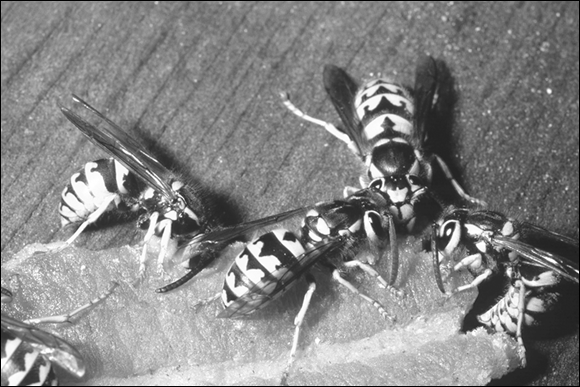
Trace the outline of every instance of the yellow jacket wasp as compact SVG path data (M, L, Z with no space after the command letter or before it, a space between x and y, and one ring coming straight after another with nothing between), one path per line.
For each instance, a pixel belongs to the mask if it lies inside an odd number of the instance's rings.
M289 362L283 377L285 382L297 348L299 330L315 287L314 279L309 273L314 264L331 271L333 279L373 305L385 319L392 319L378 301L360 292L342 276L341 269L358 267L377 279L381 286L398 295L403 294L393 287L397 275L398 255L392 217L388 208L386 194L372 187L359 191L345 199L319 203L313 206L301 208L240 225L200 235L191 241L188 248L193 252L190 261L204 260L204 256L218 252L236 239L261 229L275 227L273 231L266 232L246 245L227 272L221 297L225 309L218 316L227 318L244 316L268 305L296 283L299 278L305 275L309 288L304 298L303 305L295 320L296 329ZM384 280L375 269L365 262L374 263L385 255L390 245L390 274L389 281ZM191 271L181 279L156 291L165 292L174 289L189 280L196 272ZM294 221L302 219L297 232L279 228L281 223ZM195 267L196 263L190 263L189 267Z
M413 90L383 78L370 81L361 87L342 69L333 65L326 65L322 74L326 91L343 122L343 127L337 127L327 122L308 116L292 104L285 93L281 93L285 104L294 114L308 121L323 127L334 136L347 144L350 150L364 162L366 170L360 177L361 188L374 187L386 193L390 201L390 208L396 224L402 226L408 231L412 231L416 221L415 206L424 195L435 197L430 190L433 172L433 161L437 163L460 197L464 200L478 204L482 202L466 194L453 177L446 163L437 155L426 152L428 136L438 136L432 123L439 121L437 116L446 108L452 93L452 85L448 68L443 62L427 56L420 60L415 70L415 85ZM345 191L345 196L357 189L347 187Z
M163 269L163 263L170 240L191 237L203 231L207 224L207 220L204 215L199 188L185 182L173 172L166 168L140 144L117 125L77 96L73 95L74 109L59 107L66 118L96 145L113 157L87 163L81 170L72 176L67 187L63 190L59 210L62 226L81 223L77 230L60 248L70 245L83 231L86 227L98 220L104 213L115 210L120 211L141 211L137 225L146 229L139 273L143 277L148 243L154 234L161 237L160 250L158 258L159 268Z
M436 280L441 291L446 293L441 272L442 264L451 263L451 271L466 269L476 278L470 283L459 287L452 292L457 292L478 286L495 276L505 276L507 283L500 299L486 311L476 316L479 322L497 331L504 331L516 336L521 349L522 364L525 364L525 349L522 338L522 326L533 326L539 316L553 308L561 296L559 287L564 283L579 285L578 249L579 241L526 222L519 222L500 213L486 210L473 210L453 208L448 210L432 230L432 248Z
M57 336L40 329L34 325L42 323L60 323L69 322L75 316L92 308L112 294L118 284L114 283L107 291L94 300L65 315L39 318L22 321L13 318L2 312L1 317L2 340L1 347L2 357L1 382L2 386L49 385L58 385L58 380L52 364L56 364L76 378L83 378L86 368L82 356L73 346ZM13 296L9 290L3 287L1 289L3 303L10 302Z

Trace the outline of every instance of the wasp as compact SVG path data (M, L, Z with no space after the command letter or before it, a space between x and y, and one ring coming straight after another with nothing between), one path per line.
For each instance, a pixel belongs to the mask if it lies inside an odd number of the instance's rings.
M42 323L59 323L70 322L73 317L94 307L112 294L118 284L113 282L111 287L102 295L68 314L63 315L39 318L22 321L13 318L2 312L1 318L2 338L2 360L1 381L2 386L49 385L58 385L58 379L53 366L55 363L71 375L77 378L82 378L87 370L82 357L76 348L59 337L38 328L34 325ZM1 287L2 303L11 302L13 295L8 289Z
M380 285L400 297L402 292L393 287L398 271L398 256L392 216L387 206L388 199L384 193L374 188L370 187L359 191L345 199L323 202L210 233L195 238L190 245L204 254L206 249L223 250L224 246L240 237L268 227L277 227L272 231L266 232L245 245L243 251L237 256L226 274L221 297L224 309L217 317L231 318L242 317L266 306L296 284L298 279L304 276L309 285L302 306L295 320L295 333L289 362L282 378L283 385L295 356L300 328L316 285L310 270L315 265L331 272L332 278L375 307L385 319L392 319L383 306L376 300L359 291L355 286L343 277L342 271L349 268L358 267L377 280ZM388 282L371 266L386 255L390 245L390 274ZM181 279L156 291L165 292L174 289L191 278L189 273ZM279 228L281 223L301 220L297 230L291 231L286 228Z
M179 240L196 235L204 230L207 225L200 187L192 184L186 184L184 180L165 167L137 141L125 132L120 127L77 96L73 95L74 111L65 107L59 107L68 120L96 145L113 157L87 163L84 167L72 176L69 183L62 192L59 210L62 227L72 224L80 224L76 231L59 249L69 246L87 227L95 222L104 214L110 212L140 212L138 226L143 229L147 229L144 240L139 269L140 277L144 275L148 243L154 235L161 238L158 259L159 269L163 271L163 263L171 239Z
M414 90L384 78L372 80L361 86L344 70L334 65L325 65L323 72L324 87L343 123L343 128L305 114L290 102L287 93L281 93L285 106L295 114L305 120L323 127L331 134L347 144L348 148L364 163L365 171L360 177L361 188L373 187L387 194L390 208L397 225L409 232L413 230L416 221L415 206L426 195L439 201L430 189L433 175L433 166L436 162L457 193L463 200L479 205L485 205L485 203L468 195L453 177L448 166L437 154L427 152L429 136L438 136L434 123L441 122L453 95L453 87L449 70L443 62L427 56L420 60L416 68ZM357 188L346 187L345 197Z
M577 259L579 247L579 241L526 222L519 222L495 211L452 208L433 226L432 241L433 261L437 283L442 292L446 293L441 272L441 264L448 260L453 265L450 271L469 270L474 277L473 282L458 287L451 294L479 286L498 276L504 276L507 283L499 300L495 300L490 308L477 316L478 321L489 328L506 332L516 337L520 348L522 364L525 365L525 349L522 337L522 326L536 326L536 321L541 315L550 311L561 297L561 285L570 284L577 286L579 282L579 268Z

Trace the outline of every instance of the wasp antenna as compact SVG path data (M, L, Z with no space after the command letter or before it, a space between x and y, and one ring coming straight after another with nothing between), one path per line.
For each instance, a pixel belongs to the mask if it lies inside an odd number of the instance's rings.
M183 276L179 279L163 287L159 288L154 291L157 293L165 293L175 289L185 284L186 283L195 276L198 272L192 270L190 271L189 271Z

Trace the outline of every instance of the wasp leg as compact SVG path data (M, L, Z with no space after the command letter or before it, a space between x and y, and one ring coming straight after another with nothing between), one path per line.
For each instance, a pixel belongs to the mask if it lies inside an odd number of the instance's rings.
M110 296L119 285L117 282L113 281L112 280L110 288L106 291L93 300L82 306L66 314L61 315L29 319L24 321L25 323L34 325L42 323L63 323L68 322L70 323L72 318L85 311L87 311L97 306L101 302Z
M481 253L477 253L465 257L458 263L453 267L453 271L458 271L464 268L471 268L476 269L482 266L482 257Z
M464 268L468 268L477 269L481 267L483 256L482 258L481 253L477 253L477 254L468 255L468 256L464 258L458 263L454 266L453 267L453 271L458 271Z
M479 253L468 256L464 258L458 263L453 267L453 271L458 271L464 268L469 268L476 269L482 266L482 255ZM492 274L492 270L488 268L484 270L484 272L476 277L471 283L457 288L449 295L469 289L476 287L480 284Z
M343 191L343 197L346 198L347 198L360 190L360 188L358 188L351 186L346 186ZM362 187L365 188L367 187Z
M358 260L353 260L342 263L347 268L357 267L376 279L379 283L379 286L387 290L397 297L400 298L404 296L404 292L388 284L386 280L370 265Z
M476 269L481 267L482 261L482 255L479 253L468 256L464 258L458 263L453 267L452 271L458 271L464 268L471 268ZM466 285L461 286L455 289L450 293L445 293L449 296L452 296L453 294L467 290L476 287L488 278L493 273L491 269L486 268L483 273L479 275L470 283ZM445 291L441 283L440 290ZM445 277L444 281L448 279Z
M291 367L295 359L298 344L300 329L304 319L306 312L308 308L313 294L316 288L316 284L313 275L307 274L305 278L308 283L308 289L304 297L302 306L294 321L295 326L295 330L292 347L289 360L286 367L281 379L280 385L287 385L287 381Z
M154 235L157 224L157 220L159 216L159 212L153 212L149 218L149 226L144 238L143 243L142 251L141 253L139 271L138 278L141 279L145 278L147 255L147 247L150 240L153 235Z
M486 269L482 274L478 276L469 284L456 288L452 293L453 294L467 290L478 286L484 281L492 274L492 270L490 269Z
M158 273L161 275L166 274L164 266L165 257L167 252L168 246L171 236L172 224L172 220L166 219L160 222L160 227L163 231L160 244L160 249L157 262L158 264Z
M439 156L435 154L435 158L446 177L451 183L458 195L464 200L470 202L475 205L481 207L488 207L486 202L468 195L460 185L453 177L449 168L445 162Z
M333 279L337 281L341 285L345 286L347 288L352 292L356 294L375 307L382 316L384 318L390 321L394 321L394 318L388 314L382 305L376 300L362 293L353 285L348 281L342 277L339 270L335 268L332 274Z
M106 198L103 202L97 209L97 210L90 214L87 218L78 228L72 236L64 242L53 249L50 250L53 252L57 252L61 251L72 244L77 237L91 224L97 221L102 214L106 212L112 202L117 202L121 199L117 193Z
M520 289L519 290L518 315L516 333L516 338L518 342L520 349L520 357L522 362L522 366L525 367L526 365L526 352L522 337L522 327L525 316L525 300L526 286L519 280L515 282L515 287Z
M306 114L296 107L289 99L289 95L285 92L281 92L280 95L284 104L292 113L296 115L302 119L312 123L316 125L321 126L327 131L335 137L340 140L347 144L350 150L356 155L360 157L360 154L355 143L350 138L350 137L343 132L339 130L336 126L332 124L316 118L310 116Z

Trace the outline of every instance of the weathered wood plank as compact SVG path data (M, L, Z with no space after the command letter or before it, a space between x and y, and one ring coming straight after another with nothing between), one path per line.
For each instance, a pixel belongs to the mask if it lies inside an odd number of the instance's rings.
M471 194L484 199L497 209L578 238L579 127L578 2L458 3L243 3L23 3L1 2L1 189L2 263L27 244L62 239L56 208L60 193L70 175L85 162L103 156L58 111L56 102L66 103L71 92L81 95L124 127L130 128L143 137L236 212L233 218L250 219L340 195L343 185L356 183L359 166L343 145L322 131L302 123L283 108L276 91L289 90L295 103L310 113L334 121L339 121L322 88L321 69L326 62L346 67L354 77L367 78L378 73L410 81L416 58L424 51L447 60L460 90L459 112L453 138L455 152L443 156L454 164ZM550 364L535 383L578 383L578 335L534 346L539 357L550 356ZM78 243L93 250L136 242L142 237L130 223L85 234Z

